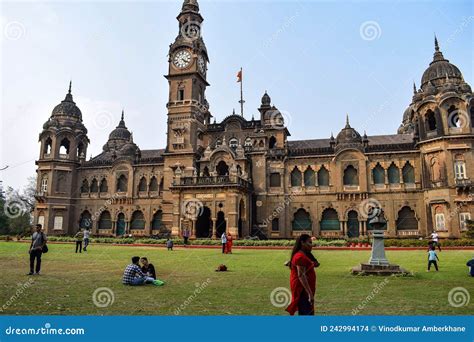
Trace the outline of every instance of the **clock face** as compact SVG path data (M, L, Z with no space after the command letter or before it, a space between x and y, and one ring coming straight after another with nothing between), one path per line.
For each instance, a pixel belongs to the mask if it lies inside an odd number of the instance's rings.
M206 62L203 56L201 54L198 59L198 66L199 70L202 74L206 74Z
M192 57L190 52L186 50L179 50L175 55L173 59L173 64L178 68L182 69L187 67L190 65Z

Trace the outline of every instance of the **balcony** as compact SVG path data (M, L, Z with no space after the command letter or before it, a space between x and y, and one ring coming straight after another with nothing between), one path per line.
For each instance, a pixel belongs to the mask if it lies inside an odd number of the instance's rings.
M223 187L234 187L248 190L251 188L251 184L246 180L238 176L210 176L208 177L183 177L175 179L173 182L172 188L190 188Z
M456 179L455 181L456 185L456 189L457 188L460 190L467 190L471 188L472 184L472 180L468 179Z

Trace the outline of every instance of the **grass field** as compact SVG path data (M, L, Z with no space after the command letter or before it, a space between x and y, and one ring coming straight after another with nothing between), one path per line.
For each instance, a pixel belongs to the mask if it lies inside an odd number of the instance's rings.
M180 249L170 252L163 248L145 247L122 247L102 245L92 245L87 253L75 254L73 245L50 245L50 252L43 256L42 276L27 277L29 260L27 252L28 244L13 242L1 242L0 247L0 304L1 314L39 315L175 315L180 307L179 315L286 315L285 309L272 305L270 298L272 291L279 287L289 288L289 270L282 264L288 259L289 251L273 250L235 250L233 255L221 255L218 249ZM474 313L474 298L468 304L461 307L453 307L448 300L448 294L452 288L463 287L474 297L474 279L467 276L466 261L472 257L474 251L444 251L440 253L440 272L426 272L426 253L422 251L390 251L386 253L391 263L397 263L415 274L411 277L375 277L353 276L348 273L351 267L368 260L369 251L316 251L315 254L322 266L317 270L316 310L318 315L349 315L360 305L364 308L357 314L366 315L468 315ZM147 257L155 265L159 278L167 282L164 287L128 287L121 284L122 271L133 255ZM101 286L113 290L114 302L106 308L97 307L93 301L93 292ZM214 271L221 262L229 267L228 273L218 273ZM23 286L29 279L33 279L30 286Z

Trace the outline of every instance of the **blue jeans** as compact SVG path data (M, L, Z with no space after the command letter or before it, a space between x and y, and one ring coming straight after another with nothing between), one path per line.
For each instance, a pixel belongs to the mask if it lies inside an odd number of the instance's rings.
M85 252L89 244L89 238L85 238L84 241L84 250Z
M131 284L129 285L136 286L143 285L147 283L152 283L155 279L151 277L137 277L133 279Z

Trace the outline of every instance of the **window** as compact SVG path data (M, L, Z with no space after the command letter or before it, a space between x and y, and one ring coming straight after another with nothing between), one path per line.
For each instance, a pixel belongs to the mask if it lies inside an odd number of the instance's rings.
M432 110L428 110L428 111L426 114L426 123L427 131L433 131L437 129L437 124L435 115L433 111Z
M238 140L235 138L231 138L233 139L230 139L229 143L229 147L234 149L237 148L238 144Z
M48 181L47 177L43 177L41 181L41 192L43 193L47 193L48 187Z
M184 98L185 94L184 89L179 89L178 92L178 101L184 101Z
M466 222L471 220L471 216L470 213L466 212L465 213L461 213L459 214L460 224L460 229L461 231L465 231L468 230L467 224L468 223Z
M462 116L460 116L460 114L456 107L452 104L448 109L447 111L448 115L448 127L451 128L462 128L464 123L465 125L466 123L462 121L466 119Z
M458 179L466 179L466 171L465 162L462 160L456 160L454 164L455 170L455 178Z
M53 229L56 230L62 230L63 228L63 216L61 215L56 215L54 218L54 224Z
M269 148L272 149L277 147L277 141L275 137L273 135L269 140Z
M44 224L45 218L43 213L41 213L38 217L38 221L37 223L41 225L44 229Z
M98 182L97 179L94 178L91 183L90 187L90 191L93 193L97 193L99 190Z
M145 228L145 223L144 214L140 211L135 211L132 215L131 223L130 224L130 228L133 230L141 230Z
M356 169L351 165L350 165L344 170L343 183L344 185L355 186L356 186L359 184L358 175L357 169Z
M388 170L388 176L389 184L399 184L400 182L400 175L399 168L393 163L392 163Z
M140 180L139 184L138 189L139 192L143 192L147 191L147 184L145 176L144 178L143 176Z
M379 164L377 164L375 168L372 171L372 173L374 184L379 185L381 185L385 184L385 171L383 167Z
M438 231L444 231L446 230L445 219L444 213L439 213L435 215L435 219L436 229Z
M304 183L305 187L314 187L316 184L316 180L315 173L312 169L312 168L308 166L308 167L304 173Z
M300 187L302 184L302 176L300 170L296 167L295 167L290 176L291 176L291 186L294 187Z
M152 224L152 230L161 230L162 226L162 216L163 214L161 210L159 210L154 214Z
M310 216L310 214L305 210L301 208L294 214L294 218L292 224L292 230L295 231L311 231L312 229L312 222Z
M149 187L150 191L158 191L158 182L156 177L154 176L153 176L150 182L150 186Z
M82 183L81 189L81 193L88 193L89 191L89 184L87 180L88 179L84 179Z
M281 178L280 173L271 173L270 176L270 187L281 187Z
M252 145L252 141L250 137L249 137L245 139L244 146L247 147L251 147Z
M51 153L52 147L52 139L49 137L45 140L44 144L44 148L43 153L44 153L44 157L48 157Z
M128 179L124 176L126 175L120 175L118 179L117 180L117 191L120 192L126 192L128 187L127 180Z
M340 222L338 216L338 214L336 210L332 208L327 208L329 209L325 209L322 215L322 219L320 223L320 229L323 231L336 231L340 230Z
M107 193L108 191L108 186L107 181L104 177L104 179L102 179L100 186L100 192L103 193Z
M272 231L274 232L278 232L279 230L279 218L274 218L272 221Z
M398 217L396 223L396 229L399 230L418 230L418 220L416 219L416 215L414 210L413 210L408 206L404 206L398 213Z
M112 229L112 224L111 215L109 211L104 211L100 216L98 225L98 229Z
M415 172L413 167L408 161L403 168L402 170L403 178L403 182L406 184L414 184L415 182Z
M329 186L329 171L323 166L322 166L318 173L318 185L321 186Z
M85 229L91 229L92 227L92 217L89 211L84 211L81 215L79 225L80 228Z
M69 155L70 143L68 139L66 138L64 138L61 142L60 147L60 151L59 149L60 156L64 158L68 156Z

